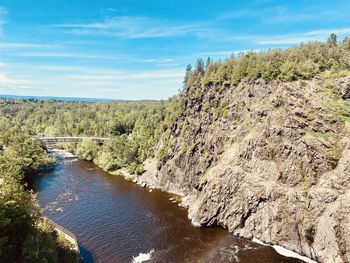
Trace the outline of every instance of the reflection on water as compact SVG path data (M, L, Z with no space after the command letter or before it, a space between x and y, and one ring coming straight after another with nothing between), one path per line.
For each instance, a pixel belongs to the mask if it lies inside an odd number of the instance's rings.
M282 263L302 262L297 260L280 256L272 248L259 245L239 238L235 238L226 231L219 228L197 228L192 226L187 218L187 211L173 202L171 195L157 190L150 191L126 181L119 177L109 175L97 168L91 163L78 160L71 160L57 158L57 162L53 169L44 170L34 183L34 188L38 193L40 203L43 208L43 214L52 219L74 233L78 238L82 255L88 262L92 262L98 258L99 262L194 262L205 262Z

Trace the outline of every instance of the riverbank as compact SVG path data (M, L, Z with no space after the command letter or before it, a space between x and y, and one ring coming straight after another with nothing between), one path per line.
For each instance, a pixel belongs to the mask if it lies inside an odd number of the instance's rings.
M171 195L161 191L143 188L128 182L120 176L111 176L95 166L92 162L83 161L78 159L74 162L66 161L57 156L57 162L54 169L44 170L34 183L33 189L37 194L40 204L43 208L43 215L53 220L57 223L75 234L79 242L81 254L88 263L92 262L96 255L101 262L131 262L135 259L139 260L144 258L139 255L148 253L154 249L151 258L152 262L191 262L212 248L217 246L221 240L227 237L228 233L219 228L193 228L187 218L185 209L180 208L170 200ZM56 207L61 207L62 211L57 211ZM66 198L74 194L75 198Z
M180 206L188 209L191 203L195 200L196 196L192 194L185 193L175 185L171 183L167 183L165 186L161 184L159 178L157 177L156 160L149 159L143 163L146 171L141 175L132 175L123 169L111 174L114 175L121 175L125 180L133 182L141 187L145 187L150 189L151 192L154 189L159 189L166 192L174 195L171 201L176 203ZM283 247L277 244L269 244L265 243L254 237L250 240L261 245L267 246L271 246L276 252L283 256L298 259L308 263L317 263L317 261L311 259L296 252ZM191 219L191 224L195 227L201 227L201 224L192 220Z
M289 257L296 258L301 260L307 263L317 263L317 261L315 261L307 257L301 255L293 251L287 249L281 246L277 245L273 245L267 244L263 242L256 238L253 238L252 241L258 244L266 246L270 246L278 253L284 256Z
M49 150L48 148L48 153L52 153L57 155L63 158L79 158L76 155L66 150L57 148L50 148Z
M59 206L63 208L64 212L58 212L54 209L45 209L44 213L64 227L74 231L82 245L92 253L96 252L99 259L109 262L130 262L141 254L154 250L151 260L158 262L163 262L170 257L174 260L169 262L209 262L213 258L219 263L234 262L237 257L244 263L246 258L254 259L254 257L265 258L265 263L276 263L282 261L288 263L301 263L299 261L282 257L272 249L262 247L247 240L234 237L222 228L214 227L192 227L188 218L188 210L181 207L189 203L188 197L179 197L180 192L174 192L175 188L167 188L173 190L171 194L158 190L155 183L147 183L140 179L149 176L152 180L152 166L148 169L146 173L140 176L133 176L133 184L128 183L130 174L126 173L121 176L111 176L99 169L91 162L78 160L74 162L59 162L58 168L47 172L54 175L42 177L42 193L39 188L39 198L44 207ZM77 198L73 200L60 198L60 196L74 193ZM130 250L129 259L124 261L119 258ZM86 249L81 249L82 254L85 258L90 256L85 253ZM90 228L96 224L96 231ZM152 164L148 163L145 168Z

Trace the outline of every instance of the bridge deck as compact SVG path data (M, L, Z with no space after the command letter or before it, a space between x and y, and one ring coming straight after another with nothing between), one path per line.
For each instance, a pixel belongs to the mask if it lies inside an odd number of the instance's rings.
M85 139L87 139L98 142L99 143L103 143L110 138L102 137L97 137L79 136L65 136L47 137L41 137L37 136L32 138L39 140L40 140L44 142L66 142L80 142L84 140Z

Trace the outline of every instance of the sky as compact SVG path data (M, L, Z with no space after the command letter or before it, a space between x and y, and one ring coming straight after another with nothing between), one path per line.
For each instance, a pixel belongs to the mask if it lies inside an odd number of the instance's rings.
M104 98L135 100L144 99L166 99L178 93L181 88L186 65L190 63L194 64L197 58L225 59L233 53L251 50L259 51L277 47L284 48L304 42L318 40L326 40L329 33L336 33L340 39L350 34L350 1L302 0L287 1L265 0L240 1L228 0L124 0L0 0L0 94Z

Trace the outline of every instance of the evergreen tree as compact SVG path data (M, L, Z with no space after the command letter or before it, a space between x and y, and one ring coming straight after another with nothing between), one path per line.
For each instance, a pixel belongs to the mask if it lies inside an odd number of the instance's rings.
M197 58L196 65L196 71L201 74L204 73L205 68L203 59L199 58L198 60Z
M208 67L211 63L211 59L212 58L208 57L206 63L205 68L209 68Z
M349 37L345 37L343 41L343 45L346 49L350 50L350 38Z
M327 43L331 46L337 46L337 35L334 33L332 33L329 37L327 41Z
M191 64L188 64L186 68L185 76L184 77L183 86L186 87L187 87L189 79L192 73L192 68Z

